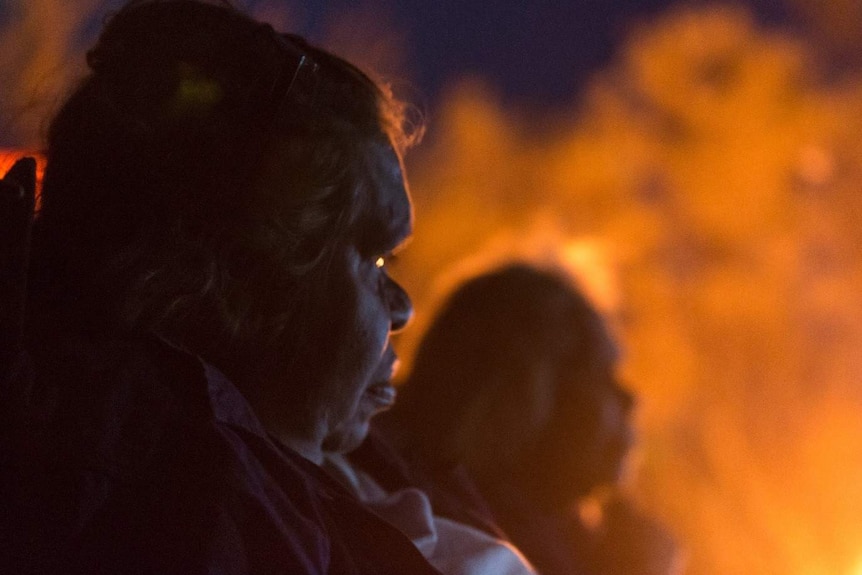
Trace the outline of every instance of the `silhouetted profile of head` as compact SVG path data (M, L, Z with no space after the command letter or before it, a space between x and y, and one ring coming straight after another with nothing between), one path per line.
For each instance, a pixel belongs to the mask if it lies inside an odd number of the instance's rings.
M480 483L499 481L512 482L538 505L561 510L600 485L617 482L631 440L630 413L634 400L616 379L617 350L597 312L564 274L515 263L465 282L446 300L421 342L397 410L398 423L408 429L408 445L436 463L464 463Z
M222 3L181 0L133 1L111 18L88 58L90 71L64 104L50 126L41 210L36 221L32 297L55 317L86 329L150 332L205 359L234 379L270 431L301 444L327 442L332 449L347 449L362 439L370 417L390 400L385 394L372 397L367 390L389 378L394 360L388 335L405 324L412 310L407 295L388 276L380 260L411 233L412 215L401 167L401 153L411 141L402 103L353 65L296 37L279 33Z

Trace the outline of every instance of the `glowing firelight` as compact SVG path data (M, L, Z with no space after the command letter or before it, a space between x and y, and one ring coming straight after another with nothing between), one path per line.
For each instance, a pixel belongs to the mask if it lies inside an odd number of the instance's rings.
M37 185L36 189L37 207L41 191L41 185L45 167L45 156L40 152L35 150L21 149L6 149L0 148L0 177L6 173L14 164L18 160L24 157L30 156L35 158L37 162Z
M562 257L568 268L577 278L581 287L593 303L606 312L618 309L620 298L619 289L612 265L610 250L607 243L595 238L580 238L568 242L563 246Z
M577 108L561 116L550 133L533 130L520 114L509 114L474 80L451 92L431 123L437 136L411 154L411 185L417 209L417 234L397 264L397 277L409 289L417 310L415 325L398 337L399 353L408 361L438 298L467 275L492 267L488 257L459 264L471 252L492 253L498 263L524 255L541 258L550 242L599 306L622 312L627 367L625 379L638 391L643 466L632 490L642 505L672 527L689 554L688 575L755 573L759 575L862 575L862 441L860 376L862 372L862 226L862 75L820 85L813 50L785 32L763 29L739 7L717 6L675 10L631 30L607 69L592 78ZM36 10L45 1L20 4L52 26L27 26L38 49L29 60L0 51L21 69L19 90L28 102L30 78L66 78L47 71L70 53L61 40L79 10ZM835 13L835 23L859 30L845 10L826 8L855 5L856 0L792 1L799 9ZM0 176L19 158L31 150L0 150ZM31 46L15 34L8 46ZM7 142L36 142L35 133ZM45 159L37 154L40 181Z
M438 290L422 286L448 284L450 264L468 253L487 250L515 260L540 236L539 254L555 246L590 295L616 321L624 353L622 377L638 395L639 466L630 490L644 509L671 526L688 553L687 575L754 573L765 575L862 575L862 457L862 393L858 384L862 368L862 263L859 215L862 211L862 75L840 84L820 85L805 44L760 27L742 11L726 8L676 11L637 30L623 46L615 63L593 80L578 109L545 134L471 82L454 91L434 123L436 138L411 156L411 187L417 206L417 234L398 263L421 319L431 317ZM404 338L421 332L421 321Z

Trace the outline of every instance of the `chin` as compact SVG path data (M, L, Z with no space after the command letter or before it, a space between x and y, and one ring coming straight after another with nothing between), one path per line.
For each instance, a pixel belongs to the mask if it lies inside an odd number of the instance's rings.
M354 450L360 446L368 434L369 431L370 419L365 420L347 425L340 429L330 434L324 441L322 446L324 451L334 453L347 453Z

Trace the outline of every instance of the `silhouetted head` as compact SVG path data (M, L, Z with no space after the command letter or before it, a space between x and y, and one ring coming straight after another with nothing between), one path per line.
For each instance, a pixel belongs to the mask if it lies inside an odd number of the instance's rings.
M630 415L632 396L619 385L615 375L617 352L598 314L564 275L516 263L467 281L449 297L422 340L397 410L398 420L409 429L409 445L439 463L463 462L480 482L517 482L526 494L555 507L569 503L598 486L616 481L631 440Z
M409 299L376 263L411 232L411 212L399 157L407 142L402 106L384 89L348 62L289 35L283 35L226 5L185 0L134 1L110 19L88 59L91 71L66 102L50 126L42 208L37 224L34 294L45 308L80 325L154 333L214 363L238 384L264 419L281 419L279 426L301 433L333 435L330 441L341 446L334 429L357 413L357 390L385 371L389 331L403 326L410 312Z

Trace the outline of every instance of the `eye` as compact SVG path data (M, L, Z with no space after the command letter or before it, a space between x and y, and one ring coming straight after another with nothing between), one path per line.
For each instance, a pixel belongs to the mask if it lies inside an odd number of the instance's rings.
M389 252L378 255L372 260L376 269L387 272L392 269L392 266L396 264L399 258L398 253Z

